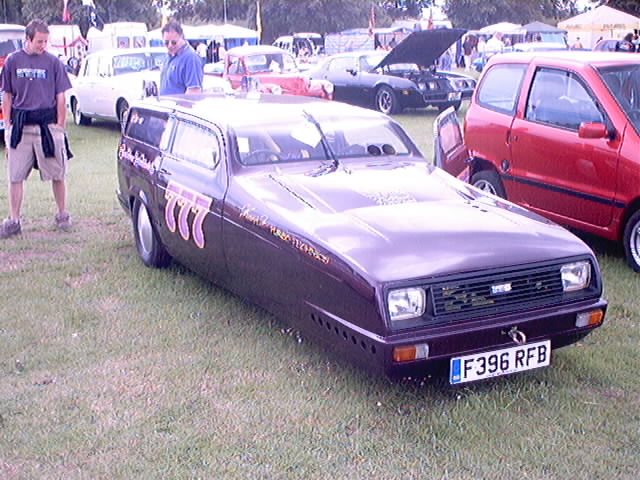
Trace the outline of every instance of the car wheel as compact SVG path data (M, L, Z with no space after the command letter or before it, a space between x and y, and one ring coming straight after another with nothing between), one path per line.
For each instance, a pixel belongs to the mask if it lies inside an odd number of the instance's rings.
M628 221L625 228L623 241L624 241L625 256L628 264L635 272L640 272L640 211L636 211Z
M495 170L482 170L472 176L471 183L474 187L500 197L506 198L506 194L500 178Z
M136 198L133 208L133 213L132 217L134 234L136 246L139 255L144 264L149 267L162 268L168 266L171 260L170 256L162 244L153 225L150 215L145 204L140 198Z
M117 111L117 117L122 129L124 130L126 120L128 111L129 109L129 104L124 100L123 100L118 104Z
M399 104L396 95L390 87L386 86L381 86L376 93L375 102L375 106L377 110L385 114L394 114L400 111Z
M73 103L73 111L74 123L79 126L87 126L91 124L92 119L84 115L81 110L76 99Z

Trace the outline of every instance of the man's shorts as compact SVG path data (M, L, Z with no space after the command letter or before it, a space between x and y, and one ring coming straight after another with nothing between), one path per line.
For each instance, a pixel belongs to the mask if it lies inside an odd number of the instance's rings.
M49 128L54 141L55 149L55 157L45 157L40 136L40 127L36 125L24 125L21 141L15 149L10 148L12 126L5 130L5 142L7 155L8 175L10 183L19 183L26 180L34 167L36 159L41 180L45 181L56 180L64 180L66 175L67 155L65 144L65 129L56 124L49 124Z

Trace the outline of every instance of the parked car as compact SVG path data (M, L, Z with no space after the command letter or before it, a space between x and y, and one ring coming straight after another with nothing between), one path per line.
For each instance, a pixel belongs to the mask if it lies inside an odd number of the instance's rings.
M0 72L5 64L6 57L15 51L21 49L23 45L25 27L21 25L7 24L0 24ZM5 123L2 111L2 98L3 96L0 91L0 131L4 130Z
M635 271L640 271L640 114L640 64L631 55L612 52L569 51L561 52L509 53L494 57L483 74L466 116L464 136L472 158L470 177L472 184L519 204L559 223L613 240L623 242L628 263Z
M632 53L636 52L636 48L633 43L622 40L610 39L604 39L597 42L593 49L594 51L623 52Z
M148 47L146 48L118 49L109 49L90 54L83 59L77 76L72 79L72 88L66 96L69 108L77 125L90 125L93 118L122 122L131 103L144 97L144 82L153 82L160 85L160 70L168 55L165 47ZM206 75L203 84L203 90L212 92L217 91L231 92L230 86L223 79Z
M375 372L393 376L422 376L443 367L455 384L549 365L552 349L574 342L601 324L606 310L598 264L590 248L568 231L530 212L458 181L427 162L404 130L390 118L371 110L306 97L247 93L234 96L174 96L134 103L118 148L118 199L132 220L136 250L146 266L164 267L173 259L208 279L278 315L309 338L327 346L330 351Z
M237 47L229 50L225 56L223 77L229 81L234 89L248 90L254 88L264 93L286 94L315 97L331 100L333 96L333 85L329 81L311 79L309 75L299 69L293 56L289 53L277 47L264 45Z
M390 51L379 50L346 52L327 57L318 66L309 71L312 78L327 80L334 84L334 99L351 104L372 107L386 114L398 113L407 108L419 108L433 106L442 109L452 106L457 109L463 100L471 97L476 81L468 76L451 72L437 71L434 62L466 31L459 29L438 29L413 32Z

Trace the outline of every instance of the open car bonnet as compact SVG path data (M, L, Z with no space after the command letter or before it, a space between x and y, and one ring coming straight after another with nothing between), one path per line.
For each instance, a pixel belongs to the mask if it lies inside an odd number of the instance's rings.
M438 57L444 52L467 31L463 29L433 29L414 32L409 35L388 53L376 68L380 68L387 65L402 63L414 63L426 67L433 65Z

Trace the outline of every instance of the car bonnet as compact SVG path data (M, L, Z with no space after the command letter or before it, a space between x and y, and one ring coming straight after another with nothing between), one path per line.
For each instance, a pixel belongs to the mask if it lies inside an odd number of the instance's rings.
M376 68L380 68L387 65L402 63L415 63L422 66L428 67L434 64L437 58L467 31L463 29L433 29L414 32L409 35L387 54Z

